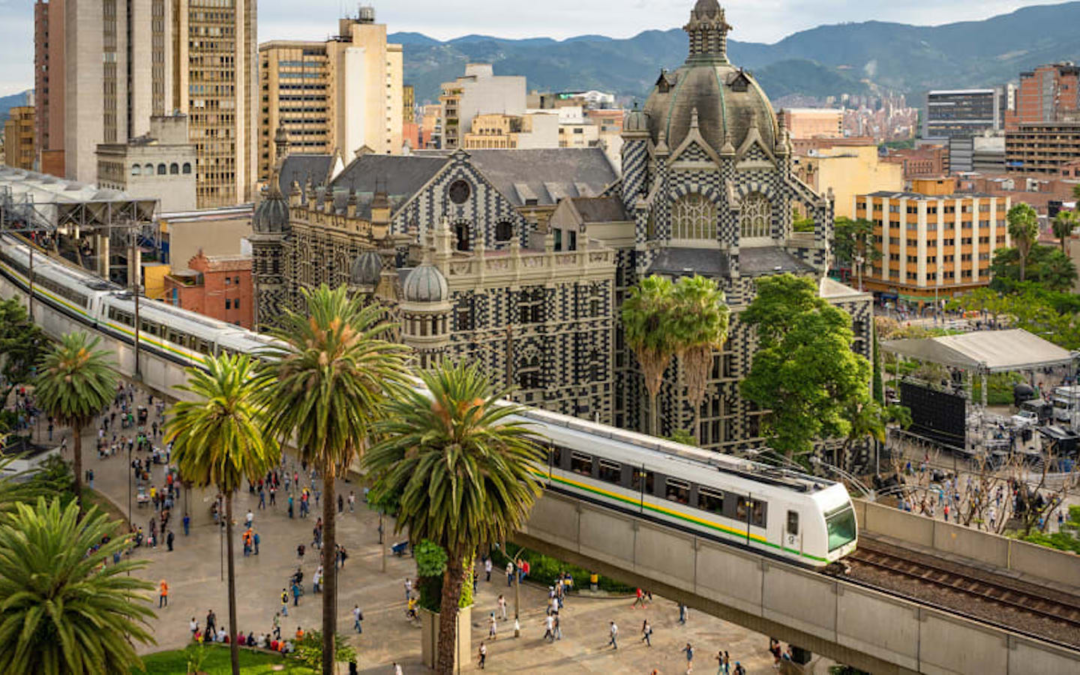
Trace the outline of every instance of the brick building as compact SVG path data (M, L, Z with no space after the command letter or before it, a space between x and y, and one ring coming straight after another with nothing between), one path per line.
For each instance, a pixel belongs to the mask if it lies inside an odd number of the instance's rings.
M164 301L202 315L249 329L254 327L254 298L251 256L207 256L202 251L189 260L187 269L174 271L165 277Z
M1058 176L1063 167L1080 159L1080 114L1072 113L1067 120L1052 122L1028 123L1021 124L1018 130L1007 132L1005 144L1005 156L1006 170L1010 173L1045 176Z
M1080 110L1080 67L1070 63L1044 65L1020 74L1020 85L1015 95L1015 108L1006 113L1006 131L1018 131L1022 124L1052 122L1060 120L1064 114Z
M909 181L921 177L938 176L947 175L950 171L949 151L946 145L927 145L918 148L889 150L888 154L882 158L882 162L902 165L904 180Z

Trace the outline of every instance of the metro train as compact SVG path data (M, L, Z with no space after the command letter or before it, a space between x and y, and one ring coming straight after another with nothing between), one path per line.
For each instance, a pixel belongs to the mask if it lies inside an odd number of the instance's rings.
M851 553L857 545L857 524L850 496L842 484L816 477L541 410L531 408L518 418L531 424L547 445L546 457L533 470L545 488L637 518L653 521L681 531L808 567L823 567ZM130 345L134 344L134 301L131 293L90 274L41 255L34 259L34 298L82 326ZM205 355L227 353L257 354L273 341L267 337L157 301L140 302L140 349L179 366L200 366ZM25 244L9 236L0 237L0 281L24 294L28 291L29 251ZM147 383L163 391L170 389L168 383Z

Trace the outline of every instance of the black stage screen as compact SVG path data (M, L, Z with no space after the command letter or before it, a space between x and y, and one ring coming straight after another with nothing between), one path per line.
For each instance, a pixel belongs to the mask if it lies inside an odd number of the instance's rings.
M966 418L966 399L960 396L935 390L909 382L901 382L900 392L902 405L911 409L912 424L909 430L913 434L927 438L936 442L961 448L966 448L965 422Z

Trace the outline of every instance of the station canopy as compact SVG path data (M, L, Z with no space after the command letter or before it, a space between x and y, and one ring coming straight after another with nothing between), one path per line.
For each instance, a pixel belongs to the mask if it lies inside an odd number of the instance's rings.
M966 370L994 373L1029 370L1060 365L1070 365L1073 361L1073 353L1022 329L1011 329L1000 331L979 331L957 335L919 339L905 339L880 342L882 350L905 358L935 363Z

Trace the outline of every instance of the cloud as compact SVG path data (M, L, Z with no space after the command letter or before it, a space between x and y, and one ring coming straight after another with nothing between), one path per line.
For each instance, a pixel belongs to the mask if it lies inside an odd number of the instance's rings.
M472 33L514 38L545 36L559 39L584 34L599 34L625 38L650 29L667 29L684 26L694 0L549 0L521 3L509 0L365 0L364 4L375 4L379 22L387 24L391 32L407 31L420 32L442 40ZM983 19L1028 5L1047 4L1038 0L955 0L949 4L934 0L862 0L856 3L849 0L720 0L733 27L733 40L773 43L794 32L823 24L874 20L924 24ZM341 0L260 0L259 5L259 39L323 39L336 31L338 18L347 12L355 14L358 3ZM29 0L0 0L0 9L5 19L0 26L0 96L33 87L33 3Z

